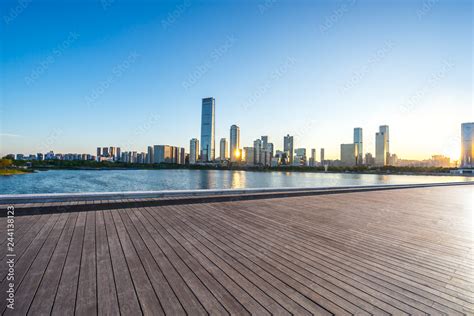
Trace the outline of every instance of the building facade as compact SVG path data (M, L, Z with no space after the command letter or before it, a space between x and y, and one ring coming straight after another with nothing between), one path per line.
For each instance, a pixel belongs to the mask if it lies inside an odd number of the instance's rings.
M228 159L229 157L229 153L228 155L229 149L228 149L229 147L228 142L226 138L221 138L220 143L220 160L223 161Z
M215 158L215 98L203 98L202 101L201 131L201 140L200 144L201 148L201 161L213 161Z
M357 164L357 157L359 156L357 144L353 143L351 144L341 144L341 151L340 156L341 164L345 166L353 166Z
M293 164L293 152L294 148L293 137L288 134L286 135L288 136L284 136L284 152L286 152L289 160L289 165Z
M384 166L388 165L390 155L389 146L389 127L386 125L384 125L379 127L379 132L376 133L376 138L375 142L376 146L375 159L375 165L380 166Z
M354 136L353 141L355 145L357 148L356 165L362 165L363 163L363 132L362 128L358 127L356 128L354 128Z
M241 157L240 146L240 128L236 125L232 125L230 129L230 157L232 162L240 161Z
M461 126L461 168L473 168L474 166L473 155L474 157L474 121L469 123L463 123Z
M190 140L190 146L189 163L192 164L196 164L196 163L199 159L199 140L196 138L194 138Z

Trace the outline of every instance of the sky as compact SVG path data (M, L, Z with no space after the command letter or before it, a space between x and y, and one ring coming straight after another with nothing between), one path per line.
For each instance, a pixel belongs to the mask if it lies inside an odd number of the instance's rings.
M64 153L94 153L97 146L119 146L123 150L146 151L147 145L166 144L189 148L189 139L200 136L201 99L207 97L216 98L216 157L221 137L229 138L230 125L240 126L242 146L252 146L254 140L266 134L277 149L282 149L284 134L295 135L295 148L325 148L327 159L339 159L340 144L353 142L353 127L363 127L364 152L374 153L375 133L380 125L390 125L390 151L405 159L427 159L433 154L443 154L457 160L460 153L460 123L473 121L472 1L462 0L365 1L361 0L329 1L286 1L280 0L242 1L138 1L124 0L72 1L8 0L0 2L0 153L34 153L52 151Z

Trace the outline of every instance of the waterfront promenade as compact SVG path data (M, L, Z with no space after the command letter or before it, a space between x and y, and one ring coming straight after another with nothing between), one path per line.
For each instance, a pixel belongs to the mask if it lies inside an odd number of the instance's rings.
M473 184L456 185L412 188L403 187L360 190L352 189L281 192L246 192L208 196L191 195L113 199L109 197L79 201L72 198L65 202L51 200L39 203L19 199L16 203L15 228L15 311L6 309L7 267L5 263L6 240L2 237L0 253L3 259L0 268L0 312L8 314L101 315L218 314L294 314L298 315L393 314L438 314L461 315L474 313L474 262ZM2 216L0 232L5 236L6 218Z

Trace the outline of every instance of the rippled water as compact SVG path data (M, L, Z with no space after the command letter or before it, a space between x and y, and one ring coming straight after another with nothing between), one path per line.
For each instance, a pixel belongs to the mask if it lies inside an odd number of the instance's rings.
M175 189L265 188L272 187L311 187L357 185L388 184L404 184L474 180L473 178L455 176L417 176L395 175L350 174L320 173L286 172L261 172L214 170L49 170L35 173L0 177L0 194L56 193L85 192L100 192L166 190Z

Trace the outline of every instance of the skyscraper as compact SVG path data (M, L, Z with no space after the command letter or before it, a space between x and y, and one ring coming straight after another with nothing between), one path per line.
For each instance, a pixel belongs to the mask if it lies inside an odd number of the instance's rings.
M199 158L198 156L199 150L199 140L195 138L194 138L190 140L190 148L189 163L192 164L196 164Z
M294 146L293 141L293 136L290 136L289 134L286 136L284 136L284 152L286 152L289 160L289 164L292 164L293 162L293 150Z
M362 128L356 127L358 128L354 128L354 143L357 149L356 164L357 165L362 165L363 163L363 133Z
M384 125L379 127L379 131L376 135L376 143L375 164L379 166L384 166L388 164L390 154L389 149L389 127L386 125Z
M201 129L201 161L213 161L215 158L215 98L203 98L202 101L202 106Z
M147 151L147 161L145 161L149 164L155 163L154 162L153 148L152 146L148 146Z
M323 148L321 148L320 153L320 160L321 164L324 164L325 156L325 149Z
M474 157L474 121L469 123L463 123L461 126L461 167L468 168L473 168L474 166L473 155Z
M313 167L314 166L316 166L316 149L314 148L311 149L311 154L309 162L309 165Z
M228 142L226 138L221 138L220 143L220 160L223 161L227 159L228 157Z
M122 148L118 147L116 149L116 160L119 161L121 156L121 149Z
M353 143L349 144L341 144L341 150L340 157L341 163L345 166L352 166L356 164L358 155L357 148L358 148L356 143Z
M260 139L258 139L254 141L254 160L255 164L261 164L262 162L262 140Z
M101 155L101 147L97 147L97 157L100 157Z
M231 161L235 162L236 161L240 161L241 156L240 149L240 128L236 125L232 125L230 129L230 155Z

